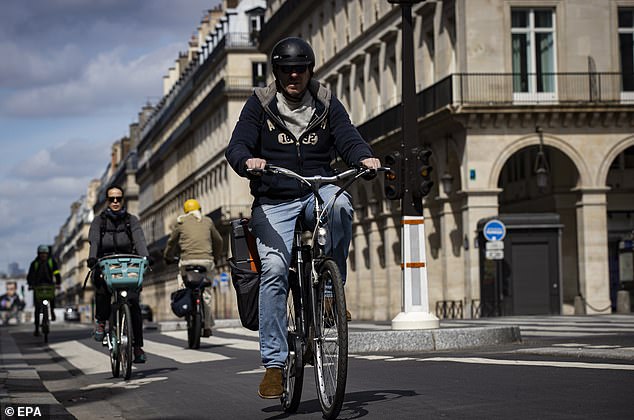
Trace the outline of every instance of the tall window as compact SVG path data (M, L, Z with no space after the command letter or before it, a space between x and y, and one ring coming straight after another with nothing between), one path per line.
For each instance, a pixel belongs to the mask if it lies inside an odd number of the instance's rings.
M622 92L634 92L634 9L620 9L618 13L619 35L621 66L622 80Z
M512 29L512 55L513 77L513 88L516 100L527 99L555 99L556 88L555 83L555 34L554 11L550 9L513 9L511 13Z

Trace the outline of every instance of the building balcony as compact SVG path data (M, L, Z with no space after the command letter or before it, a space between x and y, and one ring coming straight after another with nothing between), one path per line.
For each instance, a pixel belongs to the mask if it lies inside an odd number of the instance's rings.
M537 74L505 73L457 73L448 76L417 93L418 117L424 117L447 107L455 107L453 112L460 113L471 107L489 107L493 108L508 107L518 108L532 106L581 106L608 107L628 105L634 106L634 75L623 75L619 73L547 73ZM401 104L399 103L368 119L358 127L364 138L370 141L400 128L402 124Z
M197 88L200 84L204 83L205 77L214 64L229 50L240 50L245 49L256 50L258 40L250 33L231 32L226 34L215 43L206 45L198 56L191 60L169 93L162 98L156 105L152 114L141 129L139 149L142 149L169 120L172 116Z

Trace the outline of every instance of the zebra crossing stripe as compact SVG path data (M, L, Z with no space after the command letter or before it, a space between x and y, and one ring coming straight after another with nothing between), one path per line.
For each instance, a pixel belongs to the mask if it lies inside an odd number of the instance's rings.
M145 339L143 348L147 353L154 354L158 356L171 359L179 363L188 364L193 363L217 361L230 359L231 358L217 353L188 349L184 347L161 343Z
M544 367L567 368L595 369L604 370L621 370L634 371L634 364L619 364L597 363L574 362L556 361L522 360L516 360L496 359L472 357L463 358L447 357L433 357L431 358L417 359L421 362L449 362L473 364L503 365L506 366L533 366Z
M213 336L206 338L201 338L201 343L210 344L216 346L221 346L228 348L243 350L259 350L259 341L236 339L232 339ZM163 335L178 339L183 341L187 341L187 331L171 331L169 332L164 332Z
M107 373L111 372L109 354L95 350L76 340L48 344L50 348L60 356L65 359L85 375Z

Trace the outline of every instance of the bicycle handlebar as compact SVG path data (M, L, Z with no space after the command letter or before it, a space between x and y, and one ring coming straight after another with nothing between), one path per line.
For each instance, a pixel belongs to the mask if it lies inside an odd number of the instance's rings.
M380 167L376 169L373 169L365 167L356 167L350 168L341 173L330 176L314 175L316 176L303 176L298 174L292 170L270 164L266 164L264 168L247 169L247 172L254 174L262 174L266 173L273 174L281 174L298 180L304 183L310 187L326 183L333 183L353 176L357 178L375 171L380 172L390 171L390 167Z

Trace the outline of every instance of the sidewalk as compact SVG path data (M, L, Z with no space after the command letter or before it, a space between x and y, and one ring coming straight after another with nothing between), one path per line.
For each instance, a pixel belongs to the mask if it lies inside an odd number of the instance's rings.
M521 336L519 327L512 325L461 326L441 325L439 329L425 330L392 330L390 323L360 322L350 322L349 327L349 353L403 352L450 350L521 342ZM156 326L161 332L167 331L182 330L187 329L185 320L159 322ZM237 319L216 320L215 328L231 328L242 327L238 318Z

